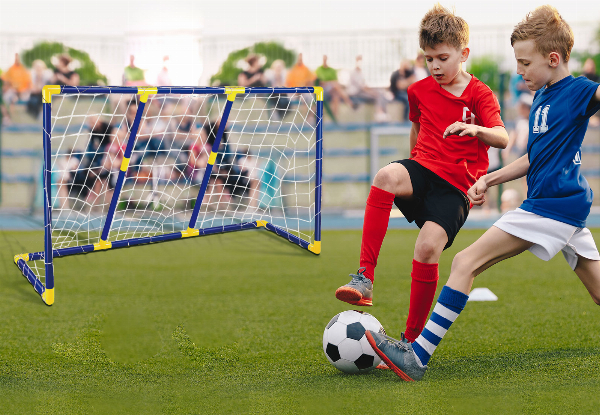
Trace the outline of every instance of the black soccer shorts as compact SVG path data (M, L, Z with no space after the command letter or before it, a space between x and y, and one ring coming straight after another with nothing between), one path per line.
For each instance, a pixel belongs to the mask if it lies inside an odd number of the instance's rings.
M413 198L407 199L395 198L394 203L403 214L409 222L414 222L421 229L427 220L439 224L447 233L448 241L444 249L450 248L457 234L466 221L470 207L470 203L466 195L448 182L414 160L406 159L393 162L402 164L407 170L410 176L413 189Z

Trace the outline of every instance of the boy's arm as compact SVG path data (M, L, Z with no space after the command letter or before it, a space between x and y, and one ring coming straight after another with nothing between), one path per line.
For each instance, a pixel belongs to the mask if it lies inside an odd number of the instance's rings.
M452 135L464 136L467 135L472 137L476 137L489 146L497 148L506 148L509 140L508 134L505 128L501 126L497 126L489 128L457 121L446 128L446 129L443 135L444 140L447 136Z
M482 205L485 201L485 193L489 187L503 183L520 178L526 175L529 167L528 153L516 160L503 168L483 176L468 190L468 196L474 205Z
M420 129L420 123L417 123L413 122L412 125L409 136L410 153L412 153L413 148L416 146L418 136Z

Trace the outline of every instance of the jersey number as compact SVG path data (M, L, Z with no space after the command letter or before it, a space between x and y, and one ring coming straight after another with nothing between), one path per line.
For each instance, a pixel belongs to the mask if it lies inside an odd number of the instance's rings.
M545 133L548 129L547 121L549 109L550 109L550 105L546 105L543 109L541 105L535 112L535 117L534 121L533 132L534 134L541 133ZM541 124L538 122L541 114Z
M471 124L475 124L475 114L466 107L463 107L463 115L462 120L464 123Z

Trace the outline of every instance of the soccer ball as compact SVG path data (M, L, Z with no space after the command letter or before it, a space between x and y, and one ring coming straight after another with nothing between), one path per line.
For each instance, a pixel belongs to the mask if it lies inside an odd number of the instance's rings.
M334 365L337 369L347 373L360 373L367 372L375 368L381 361L370 345L365 335L366 330L370 330L378 332L385 333L385 330L376 318L370 314L361 311L349 310L338 314L332 318L326 327L323 336L323 348L328 361Z

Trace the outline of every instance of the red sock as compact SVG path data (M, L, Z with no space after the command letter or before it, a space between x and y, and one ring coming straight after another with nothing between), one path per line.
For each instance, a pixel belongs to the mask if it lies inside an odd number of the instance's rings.
M378 188L372 185L370 191L366 204L366 207L364 219L360 258L360 267L367 268L363 275L372 281L374 280L374 270L377 264L378 255L389 224L389 219L395 196L394 194Z
M405 334L406 339L411 342L414 342L416 338L420 335L424 327L433 302L439 277L438 264L428 264L419 262L413 259L413 266L411 276L412 277L409 311Z

